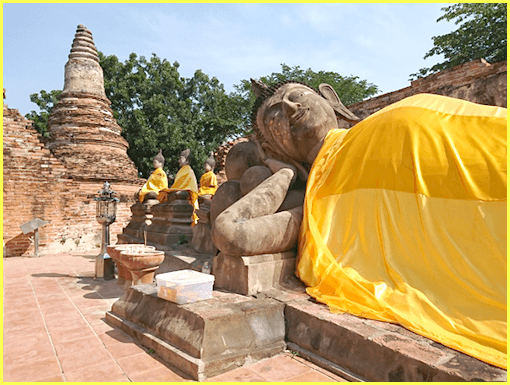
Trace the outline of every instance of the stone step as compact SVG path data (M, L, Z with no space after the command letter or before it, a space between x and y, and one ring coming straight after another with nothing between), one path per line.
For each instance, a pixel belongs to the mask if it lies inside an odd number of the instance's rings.
M274 299L257 299L230 293L215 291L211 299L188 304L180 305L158 298L156 284L133 286L127 290L123 296L113 304L112 310L106 313L106 318L110 323L119 328L159 354L162 358L196 380L200 381L257 361L282 353L286 347L285 340L284 304Z

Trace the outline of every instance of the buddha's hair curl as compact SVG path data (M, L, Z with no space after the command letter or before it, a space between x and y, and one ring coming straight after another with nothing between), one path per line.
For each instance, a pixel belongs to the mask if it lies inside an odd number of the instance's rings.
M164 165L165 159L162 153L162 152L161 148L158 153L154 158L154 160L155 160L159 162L163 165Z
M257 117L258 111L261 106L265 100L274 95L278 89L287 84L291 83L303 85L312 90L322 97L324 97L322 93L318 90L312 87L305 83L297 81L291 80L285 80L287 81L282 81L261 91L262 95L257 98L252 108L251 119L251 123L253 132L255 139L261 142L266 142L266 141L257 123Z

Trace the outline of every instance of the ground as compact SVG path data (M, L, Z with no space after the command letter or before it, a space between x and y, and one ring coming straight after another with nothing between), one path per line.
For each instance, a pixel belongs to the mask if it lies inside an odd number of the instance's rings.
M114 281L97 281L93 279L95 252L47 255L37 258L18 257L4 258L3 263L4 312L3 337L3 381L14 381L75 382L80 381L111 382L192 381L188 376L163 361L155 353L140 345L119 329L113 327L106 322L105 313L124 291ZM208 381L304 382L345 381L344 379L313 364L288 351L280 355L209 379Z

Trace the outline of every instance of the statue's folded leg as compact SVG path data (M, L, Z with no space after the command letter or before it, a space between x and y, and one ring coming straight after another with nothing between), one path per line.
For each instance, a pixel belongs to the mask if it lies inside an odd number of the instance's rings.
M296 244L302 217L302 205L291 210L275 213L285 198L295 173L290 168L283 168L267 179L249 193L229 207L218 216L213 224L212 233L213 241L220 251L233 255L254 255L279 252L292 249Z

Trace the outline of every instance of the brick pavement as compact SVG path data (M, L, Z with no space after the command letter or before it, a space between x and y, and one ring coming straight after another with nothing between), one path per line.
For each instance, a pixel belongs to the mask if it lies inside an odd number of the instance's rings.
M39 258L15 257L3 258L3 343L3 381L12 382L40 381L47 382L111 382L122 381L126 382L193 381L187 375L163 361L154 353L137 343L122 331L107 324L105 320L105 313L122 294L122 290L114 281L95 281L93 277L95 253L80 254L75 253L43 256ZM225 373L207 380L212 381L302 382L345 381L344 379L286 351L278 356Z

